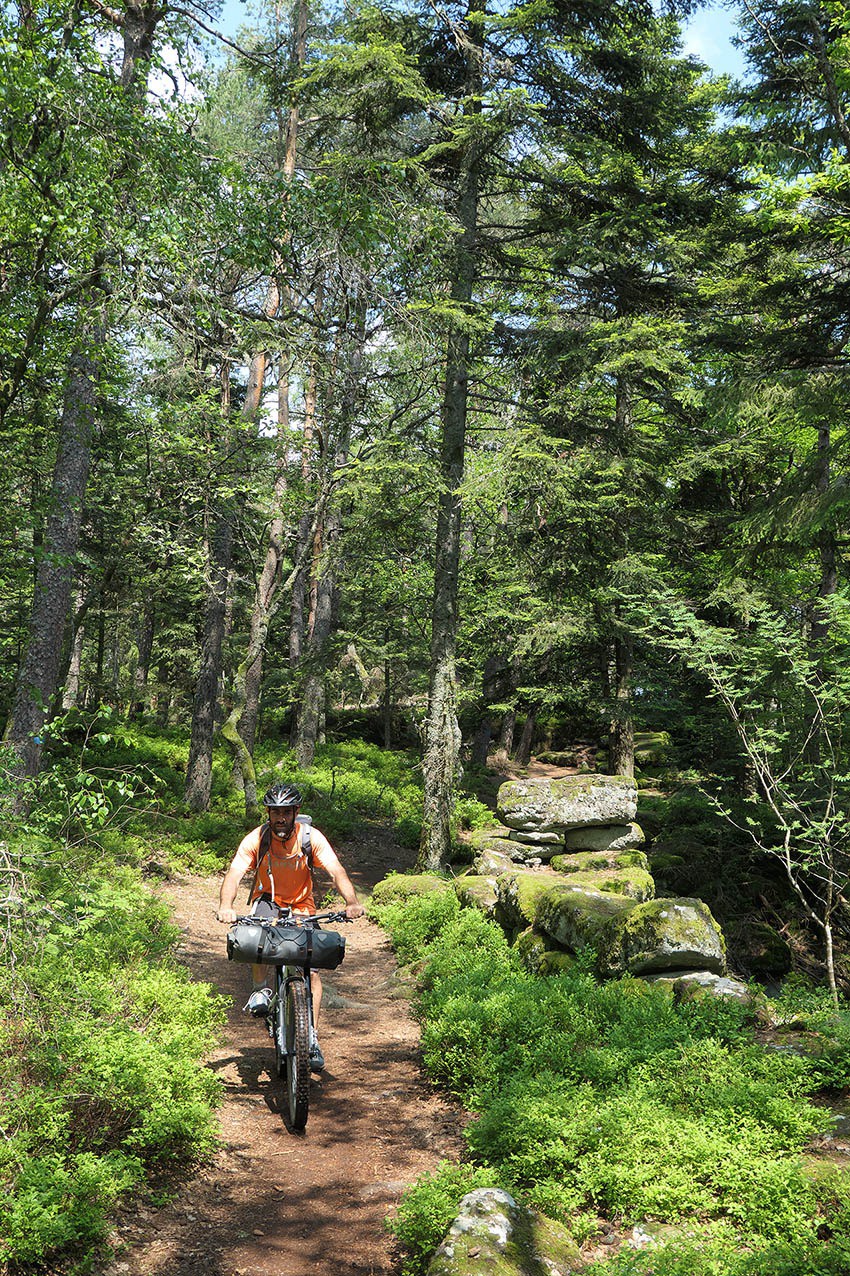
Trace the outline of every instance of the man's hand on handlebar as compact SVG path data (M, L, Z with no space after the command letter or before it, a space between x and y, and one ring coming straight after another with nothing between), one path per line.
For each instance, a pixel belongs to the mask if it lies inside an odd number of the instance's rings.
M233 907L227 908L220 907L217 911L216 915L217 921L221 923L232 924L236 922L237 918L237 913Z
M357 902L346 905L345 911L346 917L350 920L354 920L365 915L365 908Z

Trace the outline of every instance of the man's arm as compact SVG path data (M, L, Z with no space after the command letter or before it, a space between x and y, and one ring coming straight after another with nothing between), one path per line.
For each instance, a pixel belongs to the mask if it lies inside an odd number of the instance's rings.
M221 885L219 905L217 913L217 921L225 923L233 923L236 919L237 914L233 907L242 877L254 866L254 856L251 850L240 846L229 866Z

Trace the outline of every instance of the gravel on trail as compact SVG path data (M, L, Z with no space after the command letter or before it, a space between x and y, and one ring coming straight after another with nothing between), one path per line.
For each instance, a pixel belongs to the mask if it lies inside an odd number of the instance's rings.
M283 1120L284 1084L274 1076L274 1052L265 1025L241 1011L250 988L250 969L225 960L225 928L215 918L219 878L182 878L161 888L186 936L180 952L195 978L209 982L230 1000L224 1037L210 1055L209 1065L223 1083L224 1097L219 1113L222 1147L210 1160L185 1176L168 1206L124 1211L109 1238L115 1256L99 1270L106 1276L381 1276L399 1270L395 1243L385 1226L386 1217L405 1188L444 1159L461 1155L464 1113L434 1092L421 1070L418 1028L410 1013L407 992L384 932L365 917L343 928L348 947L343 965L323 976L325 995L319 1032L327 1067L321 1079L312 1080L308 1125L304 1134L289 1133ZM391 867L406 868L402 852L378 832L367 842L342 847L340 855L359 891L367 891ZM317 873L317 900L322 900L324 876Z

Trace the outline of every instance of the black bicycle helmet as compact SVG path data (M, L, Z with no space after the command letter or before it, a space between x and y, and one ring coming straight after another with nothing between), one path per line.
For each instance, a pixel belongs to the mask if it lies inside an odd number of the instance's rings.
M273 784L267 791L263 798L263 806L268 807L300 807L302 799L301 792L292 784Z

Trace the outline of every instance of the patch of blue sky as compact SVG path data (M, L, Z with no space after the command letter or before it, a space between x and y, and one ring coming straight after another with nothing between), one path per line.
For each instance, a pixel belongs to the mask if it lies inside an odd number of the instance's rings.
M730 5L710 4L699 10L682 26L682 49L685 54L696 56L717 74L728 74L736 78L743 78L745 74L745 61L742 50L733 44L733 39L737 32L738 26L736 7Z
M742 51L732 43L737 29L737 7L733 4L707 4L699 10L682 26L682 48L684 53L696 56L717 74L729 74L737 78L744 77L745 63ZM240 27L250 23L255 17L260 6L256 0L224 0L219 16L209 24L231 41L235 38Z

